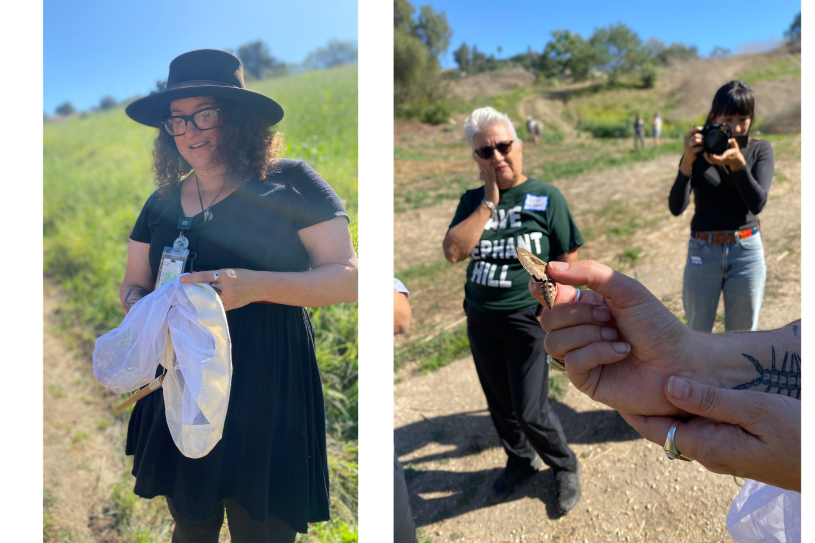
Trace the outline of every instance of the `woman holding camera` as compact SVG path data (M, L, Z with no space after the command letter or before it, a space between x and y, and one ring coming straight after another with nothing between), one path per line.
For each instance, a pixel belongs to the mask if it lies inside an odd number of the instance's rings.
M523 148L509 117L488 106L476 110L465 121L465 136L472 149L472 156L479 167L484 186L464 192L443 243L445 258L454 263L469 258L464 302L469 340L477 373L486 397L492 419L508 457L504 471L494 484L488 500L494 504L507 499L521 481L534 475L543 461L554 472L559 512L564 514L574 508L581 496L578 460L569 447L559 419L548 403L548 367L544 345L545 335L538 322L541 305L529 297L526 285L529 276L517 258L515 247L524 247L545 261L578 261L578 248L584 242L563 196L557 188L523 174Z
M757 330L766 274L758 215L765 205L774 171L774 154L769 142L747 138L754 116L754 100L752 90L744 81L731 81L716 91L705 127L695 126L685 138L684 150L676 180L670 192L669 207L675 216L683 212L689 203L691 189L694 194L695 212L693 217L683 284L683 303L688 325L692 330L712 332L720 292L724 292L726 330ZM726 137L728 127L733 137L727 138L727 148L720 154L710 153L709 146L718 137Z

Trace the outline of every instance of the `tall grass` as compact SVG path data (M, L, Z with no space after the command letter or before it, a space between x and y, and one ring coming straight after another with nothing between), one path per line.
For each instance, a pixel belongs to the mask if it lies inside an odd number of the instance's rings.
M154 189L151 167L152 142L158 132L129 120L122 108L71 118L61 123L45 123L43 147L44 181L44 274L52 278L68 295L68 301L60 308L64 327L88 342L120 324L123 316L118 299L118 289L124 273L129 233L143 204ZM282 105L286 115L278 126L286 141L288 157L306 160L337 192L352 219L352 235L356 247L357 187L357 68L353 66L253 82L249 88L272 97ZM313 526L308 541L356 541L357 451L357 303L310 310L327 408L333 522ZM111 488L112 502L129 505L133 481ZM136 517L123 518L120 530L123 538L130 541L128 534L143 533Z

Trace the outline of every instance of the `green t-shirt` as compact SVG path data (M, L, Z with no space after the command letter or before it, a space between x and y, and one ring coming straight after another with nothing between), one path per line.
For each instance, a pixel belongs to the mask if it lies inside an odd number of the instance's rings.
M529 293L527 287L529 276L520 263L514 249L519 246L528 250L543 260L548 262L584 243L563 196L557 188L537 180L530 178L519 185L499 193L499 202L497 206L498 222L490 218L487 222L480 240L470 255L465 288L465 299L469 307L479 312L502 313L515 313L536 306L537 302ZM449 228L452 228L470 216L481 203L485 192L483 187L466 191L462 197Z

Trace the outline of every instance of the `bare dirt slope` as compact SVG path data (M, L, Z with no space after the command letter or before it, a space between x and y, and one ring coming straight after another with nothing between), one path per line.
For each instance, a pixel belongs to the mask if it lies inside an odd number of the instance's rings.
M477 74L453 83L450 90L453 95L469 100L478 96L488 96L508 92L519 86L531 86L535 81L535 76L521 67L516 67Z
M729 541L724 521L730 504L744 480L709 473L696 463L669 462L659 446L645 443L617 414L571 388L562 402L555 402L553 407L560 418L567 437L582 466L583 497L577 508L564 517L558 517L554 479L548 468L523 483L506 502L494 506L485 501L492 484L503 468L507 458L495 433L471 358L456 362L431 374L406 380L395 386L395 447L400 460L405 465L412 508L418 527L435 542L585 542L624 541L693 543Z

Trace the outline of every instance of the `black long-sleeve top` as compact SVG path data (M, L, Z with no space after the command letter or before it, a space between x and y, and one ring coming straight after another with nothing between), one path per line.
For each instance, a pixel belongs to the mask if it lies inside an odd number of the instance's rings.
M716 167L708 163L700 152L692 166L691 176L684 176L680 170L669 195L669 206L673 215L677 216L685 210L689 203L691 189L694 193L695 213L691 223L692 231L735 231L753 227L758 224L757 214L761 211L766 203L774 171L774 155L771 145L765 141L752 141L742 152L747 164L737 171L730 171L736 190L724 179L722 179Z

